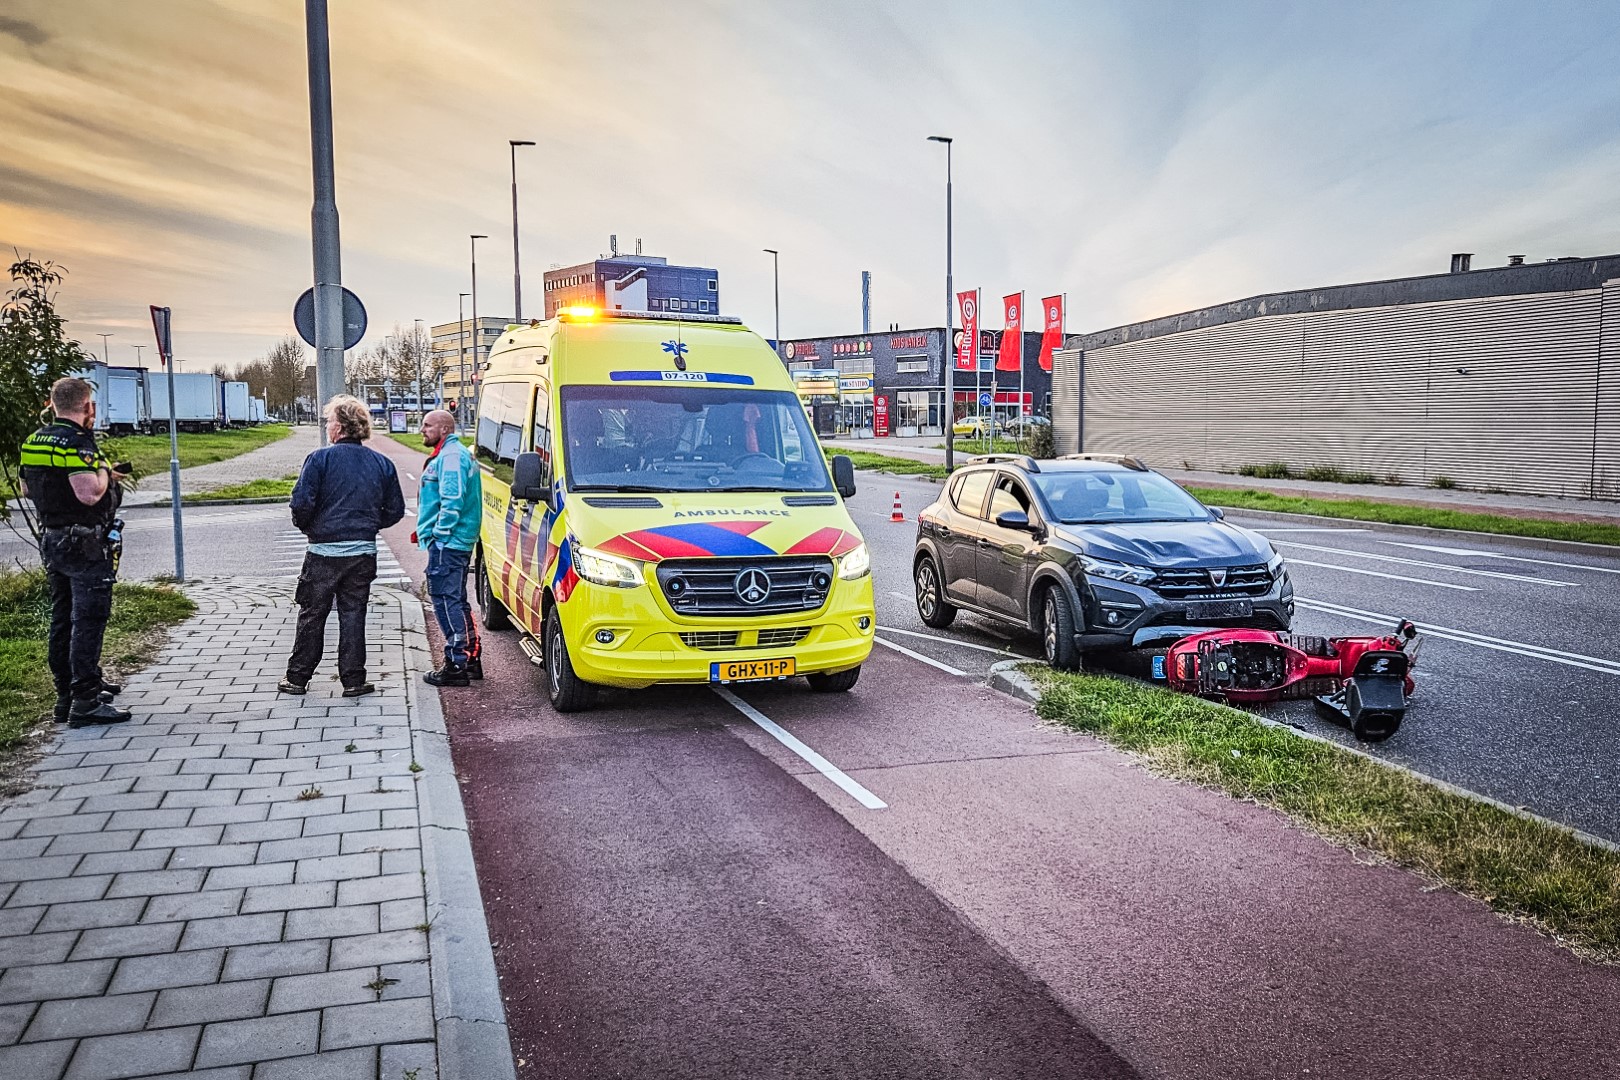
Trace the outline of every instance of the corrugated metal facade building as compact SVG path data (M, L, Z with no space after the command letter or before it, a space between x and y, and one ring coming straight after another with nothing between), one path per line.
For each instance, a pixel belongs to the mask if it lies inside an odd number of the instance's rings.
M1234 471L1242 466L1281 461L1296 469L1327 465L1423 485L1443 477L1466 489L1620 499L1620 255L1495 268L1264 296L1070 339L1053 364L1053 421L1059 451L1129 452L1159 467Z

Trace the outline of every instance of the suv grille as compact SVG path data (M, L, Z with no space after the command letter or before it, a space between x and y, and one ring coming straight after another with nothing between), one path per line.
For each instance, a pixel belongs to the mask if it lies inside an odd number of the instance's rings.
M705 559L665 560L657 565L656 574L661 590L673 609L679 614L701 616L747 616L812 611L824 606L832 584L833 563L830 558L817 556L738 559ZM747 603L737 591L740 579L744 587L768 584L768 590L759 602ZM742 581L744 571L760 572Z
M1225 571L1224 583L1216 585L1209 569L1193 568L1157 569L1152 588L1166 598L1178 600L1199 600L1262 596L1271 589L1272 577L1264 564L1216 569Z

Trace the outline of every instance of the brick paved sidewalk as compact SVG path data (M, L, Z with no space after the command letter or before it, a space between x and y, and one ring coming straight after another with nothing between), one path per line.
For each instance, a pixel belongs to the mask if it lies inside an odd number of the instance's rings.
M510 1059L471 1073L453 1053L440 1073L440 1039L465 1042L458 1025L481 1019L476 1038L504 1049L504 1027L469 852L460 866L439 837L465 826L435 698L418 696L413 682L426 657L418 601L391 590L375 590L368 620L368 670L380 693L344 700L335 675L335 618L322 667L304 698L276 695L296 617L288 583L234 579L187 586L200 606L153 667L131 679L121 699L137 716L127 725L64 731L38 768L38 787L0 809L0 1078L7 1080L95 1080L184 1074L209 1080L423 1080L510 1075ZM453 936L442 933L438 918L452 905ZM460 894L445 896L443 881L461 876Z

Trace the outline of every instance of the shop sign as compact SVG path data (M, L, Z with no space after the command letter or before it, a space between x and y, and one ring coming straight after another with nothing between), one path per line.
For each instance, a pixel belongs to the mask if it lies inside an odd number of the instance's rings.
M926 349L929 343L927 334L907 334L905 335L896 335L891 337L890 345L891 351L898 351L914 349Z
M795 379L795 388L800 395L836 395L839 390L838 380L831 378L812 378L808 379Z
M838 388L841 393L857 393L870 391L873 386L872 376L855 376L839 377L838 382Z
M876 395L873 400L874 437L889 437L889 404L887 395Z

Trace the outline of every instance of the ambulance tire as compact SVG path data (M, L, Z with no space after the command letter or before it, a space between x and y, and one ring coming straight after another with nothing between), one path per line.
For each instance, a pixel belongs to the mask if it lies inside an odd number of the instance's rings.
M512 629L512 624L510 614L503 604L494 597L487 572L485 561L481 549L476 564L475 577L477 598L485 626L489 631L498 632Z
M594 705L596 695L594 686L578 678L574 671L568 652L557 609L554 605L548 614L544 629L545 678L548 698L556 712L569 713L588 710Z
M812 674L805 676L812 691L820 693L839 693L846 692L854 687L860 676L861 669L859 665L848 670L829 674Z

